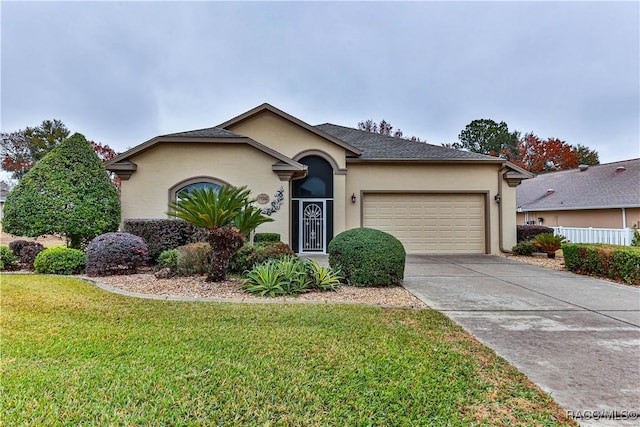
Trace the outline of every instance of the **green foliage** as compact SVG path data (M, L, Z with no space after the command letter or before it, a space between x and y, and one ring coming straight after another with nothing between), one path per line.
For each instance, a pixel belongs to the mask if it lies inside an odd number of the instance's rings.
M240 274L248 270L252 269L255 265L260 264L270 259L280 259L287 256L293 256L294 253L289 246L285 243L279 241L275 242L264 242L253 245L246 243L233 257L229 265L229 271L233 273Z
M173 219L126 219L123 225L123 231L139 236L145 241L148 247L150 262L155 263L159 256L164 250L173 249L183 245L200 241L207 241L207 230L198 228L187 222Z
M78 274L84 271L86 264L86 256L84 252L76 249L60 247L46 249L38 254L34 262L34 268L37 273L48 274L62 274L66 275L73 274Z
M640 230L638 230L638 227L634 225L633 230L633 235L631 243L631 246L636 247L640 247Z
M117 190L110 180L103 164L91 146L81 134L75 134L50 152L28 172L8 195L5 203L3 223L4 231L15 235L36 237L47 234L64 234L70 247L79 248L95 237L106 232L117 230L120 220L120 204Z
M367 228L355 228L339 234L329 243L329 264L335 271L340 271L347 283L354 286L394 286L401 284L404 274L406 253L401 242L392 235L378 230Z
M229 263L235 254L241 247L247 235L261 224L273 221L273 219L263 216L258 208L255 208L252 204L255 200L249 199L250 191L246 186L238 187L223 186L216 190L212 188L203 188L195 189L183 195L175 202L169 204L169 215L186 221L194 225L208 230L208 240L214 253L207 281L222 281L226 279Z
M14 254L12 250L7 246L0 246L0 271L10 270L14 270L18 268L18 258Z
M162 251L157 260L158 266L161 268L168 268L174 272L177 272L178 260L180 253L178 249L169 249Z
M278 233L256 233L254 236L254 243L273 242L280 242L281 240L281 235Z
M328 267L322 266L314 260L308 258L304 263L307 274L311 282L311 286L312 288L324 291L331 291L337 289L341 284L341 274Z
M562 246L566 269L578 273L606 277L611 279L623 281L629 284L640 285L640 248L608 245L580 244L569 244L565 243Z
M555 257L555 252L560 249L562 245L566 240L564 236L556 235L552 233L544 233L536 235L534 242L536 246L537 246L547 253L550 258Z
M234 226L239 229L242 234L247 234L261 224L273 221L273 219L261 215L258 209L252 206L253 199L249 199L250 191L246 186L239 187L223 186L216 190L212 188L197 188L185 194L178 200L169 204L169 215L182 219L194 225L208 230L228 226Z
M524 241L520 242L512 248L512 254L514 255L527 256L531 256L537 250L537 246L534 241Z
M206 274L210 269L213 258L213 253L209 244L202 242L197 242L178 247L177 250L179 254L177 259L176 272L179 276L190 276Z
M296 256L286 256L279 259L270 259L248 271L244 280L244 288L247 292L261 296L295 296L314 289L323 291L334 290L340 285L340 276L331 269L319 265L315 260L302 260Z
M589 147L578 144L572 147L572 151L574 152L578 159L578 165L587 165L591 166L600 164L599 156L596 150L591 150Z
M459 142L451 144L453 148L462 149L476 153L500 157L509 160L516 158L518 154L518 141L520 136L518 132L510 132L506 123L502 122L498 123L489 119L480 119L470 122L458 136Z
M0 156L0 162L3 170L12 172L12 178L17 179L21 179L27 171L31 169L35 163L39 161L54 148L60 145L69 136L69 131L60 120L44 120L42 124L36 127L28 127L24 130L8 133L1 133Z

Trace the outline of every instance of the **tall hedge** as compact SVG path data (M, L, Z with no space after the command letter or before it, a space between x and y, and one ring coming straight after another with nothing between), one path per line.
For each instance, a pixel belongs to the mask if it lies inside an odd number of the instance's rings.
M66 235L69 247L78 248L103 233L117 230L120 220L120 204L117 190L111 181L103 163L83 135L77 133L64 141L31 169L7 196L4 209L3 227L6 232L19 236L36 237L47 234L57 234Z

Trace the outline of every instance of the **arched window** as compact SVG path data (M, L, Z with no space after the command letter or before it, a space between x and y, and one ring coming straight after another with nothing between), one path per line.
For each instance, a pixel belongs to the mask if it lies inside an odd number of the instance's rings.
M198 188L210 188L217 190L223 186L227 186L231 185L226 182L212 177L201 176L188 179L180 182L173 186L169 191L169 202L176 202L180 197L182 195L186 194L191 191Z
M308 166L308 174L306 178L299 180L293 181L293 198L333 198L333 169L330 163L322 157L316 156L308 156L297 161Z
M184 195L196 189L200 189L211 188L217 192L221 186L217 184L208 182L198 182L191 184L187 185L181 188L176 191L176 199L180 198Z

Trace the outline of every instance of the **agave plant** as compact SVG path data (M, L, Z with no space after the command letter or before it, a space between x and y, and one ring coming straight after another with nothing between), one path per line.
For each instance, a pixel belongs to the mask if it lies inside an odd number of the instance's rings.
M341 284L341 277L340 273L335 271L330 268L321 265L314 260L308 259L305 263L307 273L311 280L311 285L315 288L321 290L336 290Z
M535 238L535 244L540 248L547 253L548 258L555 258L555 252L562 247L562 243L566 243L566 237L559 235L555 235L552 233L544 233L538 234Z
M253 200L249 198L250 192L246 186L238 187L223 186L217 190L210 188L195 189L183 195L175 203L170 203L168 215L187 221L197 227L208 229L208 239L213 251L213 260L207 281L225 281L229 262L245 241L245 235L257 228L260 224L273 221L272 219L261 215L258 209L252 206Z

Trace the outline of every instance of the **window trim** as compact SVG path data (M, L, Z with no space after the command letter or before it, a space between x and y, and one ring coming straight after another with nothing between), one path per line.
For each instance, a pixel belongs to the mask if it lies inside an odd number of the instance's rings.
M189 185L200 183L207 183L214 184L220 186L228 186L233 187L229 183L223 180L214 177L208 176L196 176L179 182L173 186L169 190L169 203L176 202L176 197L178 192L185 187Z

